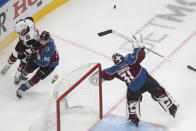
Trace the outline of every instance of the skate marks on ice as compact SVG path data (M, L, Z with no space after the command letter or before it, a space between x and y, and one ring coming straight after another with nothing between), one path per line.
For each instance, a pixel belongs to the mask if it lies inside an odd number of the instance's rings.
M122 118L115 116L107 115L109 116L104 117L103 120L99 121L92 129L89 130L92 131L137 131L135 130L140 131L167 131L166 127L160 125L152 124L154 123L149 123L141 121L138 128L132 123L123 118Z

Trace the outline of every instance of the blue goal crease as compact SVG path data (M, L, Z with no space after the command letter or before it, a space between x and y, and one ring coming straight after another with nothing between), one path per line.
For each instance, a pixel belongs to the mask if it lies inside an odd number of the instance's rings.
M1 7L6 4L9 0L0 0L0 7Z
M123 118L122 118L115 116L109 116L111 115L104 117L100 122L96 124L94 128L91 129L91 131L133 131L131 130L136 131L134 130L141 131L166 131L166 129L162 126L156 125L151 123L141 122L140 121L138 129L133 123L132 123Z

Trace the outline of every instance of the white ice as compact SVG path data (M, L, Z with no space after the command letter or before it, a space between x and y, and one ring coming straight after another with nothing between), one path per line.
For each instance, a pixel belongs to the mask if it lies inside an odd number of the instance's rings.
M159 39L165 34L164 40L157 42L146 41L147 45L153 46L153 50L165 56L165 59L158 56L148 51L145 59L142 63L147 69L174 98L179 103L180 107L174 119L162 109L159 104L154 101L148 93L143 94L143 100L141 104L141 120L144 121L161 125L166 127L170 131L196 130L194 124L196 120L195 109L196 111L196 97L195 93L196 89L196 73L186 68L187 64L189 64L196 68L195 56L196 40L195 25L196 21L195 14L196 7L193 1L181 1L177 0L173 1L169 0L147 0L149 1L136 0L138 1L126 0L117 1L113 0L71 0L55 10L36 23L37 27L41 30L46 30L50 31L55 41L58 50L60 54L60 64L50 76L25 93L24 98L20 101L15 101L15 90L19 87L14 84L13 79L18 63L14 64L6 75L0 77L1 84L0 89L0 131L27 131L30 124L36 120L41 114L49 96L52 76L55 73L63 72L75 66L87 63L101 63L103 68L105 68L112 65L111 55L116 52L125 54L130 52L129 50L131 46L124 40L113 35L109 35L101 38L97 36L97 32L112 28L126 35L130 35L137 32L142 28L145 37L149 32L154 32L153 39ZM117 116L125 116L125 102L123 98L125 96L126 86L118 80L103 83L104 99L104 114L111 114ZM182 21L180 22L158 19L155 15L164 14L175 14L168 7L170 4L179 8L182 16L173 16ZM0 68L2 68L18 40L16 40L0 53ZM156 24L149 26L147 24L152 18ZM71 130L71 126L76 126L71 124L66 130ZM113 6L116 2L117 7L114 11ZM83 130L79 125L77 131ZM86 125L90 128L92 125Z

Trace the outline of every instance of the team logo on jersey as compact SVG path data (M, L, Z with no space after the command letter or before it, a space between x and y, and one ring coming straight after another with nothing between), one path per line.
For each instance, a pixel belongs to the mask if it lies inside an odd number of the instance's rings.
M50 51L50 48L49 47L45 47L45 51L48 52Z
M30 35L28 34L25 36L26 40L29 40L30 39Z

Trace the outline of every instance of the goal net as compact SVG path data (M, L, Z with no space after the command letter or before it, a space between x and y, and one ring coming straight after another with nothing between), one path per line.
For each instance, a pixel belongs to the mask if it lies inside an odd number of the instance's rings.
M101 68L101 64L94 64L90 64L82 65L69 70L68 72L64 73L63 77L60 78L53 84L52 97L50 97L39 119L35 121L32 125L30 125L29 131L54 131L75 130L70 128L76 128L80 124L84 125L85 122L89 126L89 124L94 124L98 119L102 119L103 114L102 107L102 82L100 74ZM97 73L98 81L98 85L96 86L89 83L89 77L96 73ZM82 130L87 130L88 127L82 127Z

